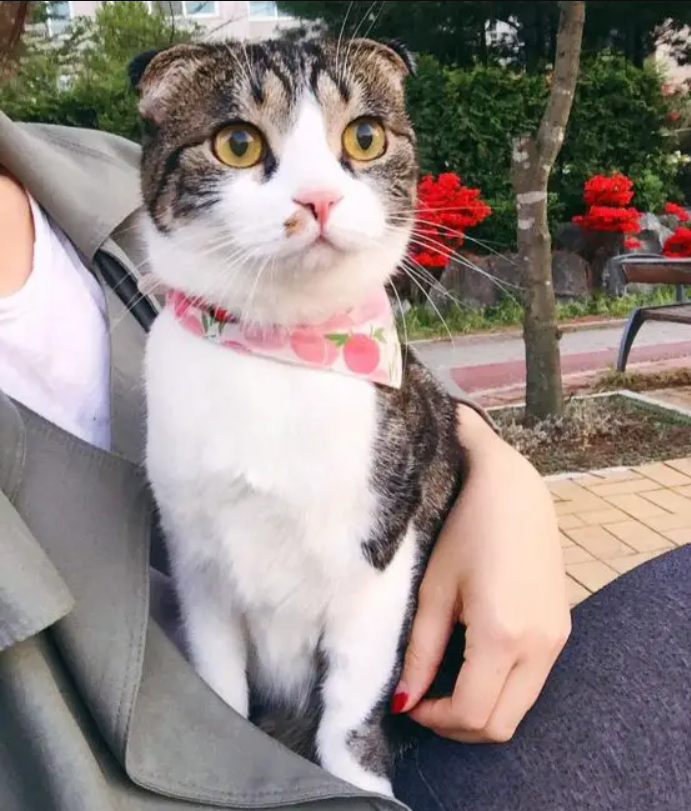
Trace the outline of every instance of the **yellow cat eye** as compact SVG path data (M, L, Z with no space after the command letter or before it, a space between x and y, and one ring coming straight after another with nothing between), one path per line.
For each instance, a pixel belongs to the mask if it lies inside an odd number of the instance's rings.
M258 164L264 153L264 139L260 132L251 125L243 123L236 123L225 127L217 133L213 140L213 150L218 160L231 167L241 169L250 168Z
M386 132L382 124L375 119L367 118L360 118L350 123L344 131L342 140L345 153L353 160L363 162L371 161L382 156L386 149L387 143Z

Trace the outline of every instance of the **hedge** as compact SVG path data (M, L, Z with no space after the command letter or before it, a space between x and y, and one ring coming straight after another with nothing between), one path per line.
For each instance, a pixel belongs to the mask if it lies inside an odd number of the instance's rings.
M496 212L471 234L494 244L494 248L513 245L515 234L515 214L510 179L511 137L536 127L545 108L549 89L548 78L517 73L498 67L477 67L471 70L446 68L430 57L422 57L417 76L408 87L409 108L417 130L423 172L455 171L467 185L478 186ZM637 69L621 55L605 51L583 62L566 138L550 184L550 216L553 222L582 211L582 183L593 174L620 171L634 179L636 191L635 204L642 210L660 210L665 200L679 197L676 182L678 168L672 155L673 141L666 136L665 124L671 103L662 93L662 77L652 68Z

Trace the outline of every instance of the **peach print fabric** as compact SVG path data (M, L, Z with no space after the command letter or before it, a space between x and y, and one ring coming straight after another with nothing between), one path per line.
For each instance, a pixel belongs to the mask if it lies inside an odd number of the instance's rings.
M401 345L397 334L394 316L386 291L382 287L361 305L320 324L299 326L290 329L280 326L260 328L237 320L231 314L192 298L179 291L169 291L165 300L180 324L191 333L232 350L273 359L281 362L327 370L362 378L381 385L400 389L402 374Z

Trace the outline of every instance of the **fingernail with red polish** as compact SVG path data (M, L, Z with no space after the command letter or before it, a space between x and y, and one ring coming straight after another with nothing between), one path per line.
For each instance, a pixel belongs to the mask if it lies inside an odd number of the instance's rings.
M397 690L394 694L391 703L391 712L394 714L399 714L402 712L408 701L408 693L403 690Z

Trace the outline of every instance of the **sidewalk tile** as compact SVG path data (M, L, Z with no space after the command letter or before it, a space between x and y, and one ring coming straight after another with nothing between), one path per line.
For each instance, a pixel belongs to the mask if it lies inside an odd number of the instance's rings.
M610 508L610 505L605 501L591 494L588 493L575 499L556 503L555 508L557 516L576 514L598 510L605 510Z
M577 544L597 558L605 560L611 557L617 557L635 551L620 539L614 536L601 526L591 526L585 528L569 530L565 533Z
M560 529L563 530L574 528L581 527L585 524L577 515L573 514L558 516L558 524Z
M691 528L686 528L682 529L672 530L663 533L665 537L678 546L685 545L691 543Z
M656 490L644 494L642 498L672 513L683 515L691 515L691 499L688 499L670 490Z
M563 532L559 532L560 540L562 548L565 549L574 546L574 542Z
M569 565L577 563L582 563L595 560L592 554L585 549L576 545L562 549L565 564Z
M659 462L633 468L647 478L657 483L666 487L673 487L687 485L691 485L691 476L683 473L661 462Z
M629 468L624 468L622 469L615 469L595 471L593 472L597 477L610 482L633 480L640 480L642 476Z
M567 577L567 595L569 603L572 607L590 596L590 592L579 583L574 580L571 577Z
M691 516L687 515L669 514L663 515L645 517L641 519L642 523L659 532L680 529L691 528Z
M623 574L663 553L660 551L650 551L648 552L642 552L611 559L607 561L608 565L615 569L618 573Z
M671 548L669 541L664 537L646 526L636 521L629 520L624 522L612 524L608 524L606 528L611 534L615 536L637 552L646 552L658 550L663 550Z
M691 458L679 458L681 459L667 460L666 463L667 465L684 474L691 477Z
M605 510L596 510L589 512L582 513L577 516L585 526L596 525L602 525L615 522L628 520L629 516L621 511L613 507Z
M668 511L664 510L637 494L629 494L631 495L611 496L607 498L608 502L634 518L640 519L652 516L669 515Z
M659 489L660 484L648 479L638 479L634 480L628 480L620 482L608 483L590 487L589 491L595 495L605 498L611 496L625 495L644 492Z
M567 573L583 586L591 591L595 591L605 586L617 577L618 573L600 560L592 561L567 565Z

